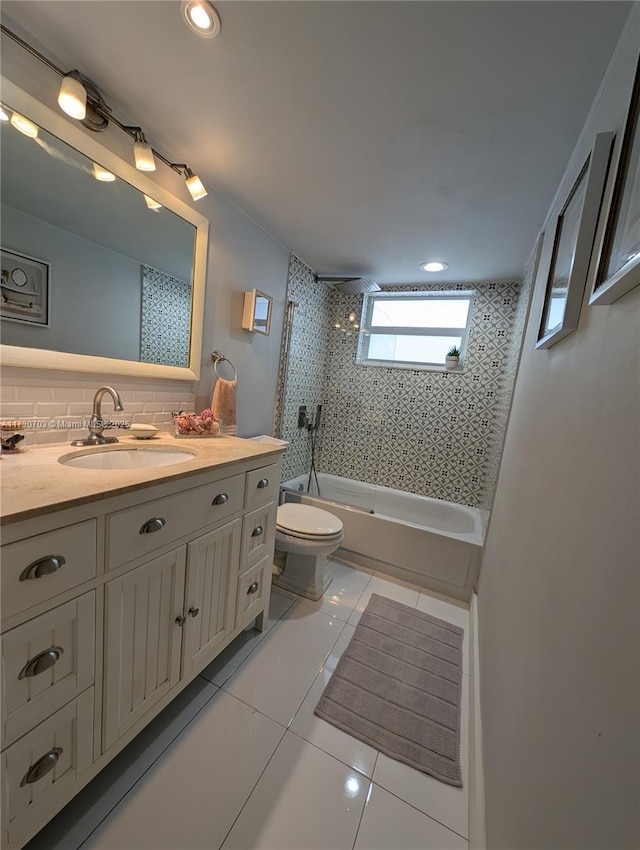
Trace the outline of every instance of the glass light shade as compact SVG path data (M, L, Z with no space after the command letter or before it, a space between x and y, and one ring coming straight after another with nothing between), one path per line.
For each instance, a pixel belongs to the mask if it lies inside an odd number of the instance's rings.
M162 209L162 205L150 197L145 194L144 196L146 204L149 209L157 212Z
M87 96L86 91L83 85L79 80L72 76L66 75L62 80L58 96L58 103L62 110L71 117L78 120L83 120L86 116L86 110Z
M93 172L95 179L96 179L102 182L112 182L116 180L115 175L98 164L93 162Z
M208 194L200 179L197 175L187 171L187 177L185 181L188 189L193 199L194 200L198 200L204 197Z
M156 165L151 146L145 141L136 141L133 146L134 152L135 165L138 170L151 172L156 170Z
M30 138L37 138L38 134L38 127L23 116L16 112L13 112L10 121L11 125L22 133Z

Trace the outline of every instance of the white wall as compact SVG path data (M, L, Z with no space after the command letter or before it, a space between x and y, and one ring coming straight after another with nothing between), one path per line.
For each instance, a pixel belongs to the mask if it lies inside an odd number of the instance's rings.
M640 572L638 548L640 466L639 462L640 286L610 306L588 307L586 294L577 331L546 352L534 350L549 256L547 239L537 278L479 585L480 652L488 843L489 848L636 848L640 846ZM572 184L597 132L615 130L618 135L614 155L617 159L640 43L640 11L638 3L566 173L562 193ZM596 243L602 238L604 221L600 222Z
M260 432L270 432L275 399L280 341L284 312L288 259L288 250L208 186L209 196L192 205L210 221L209 253L205 307L201 378L199 383L167 382L140 379L136 381L126 380L110 375L89 377L81 372L64 374L16 369L3 369L0 416L10 417L4 406L18 404L19 389L24 386L45 387L53 392L58 386L63 395L75 387L98 386L106 380L133 393L161 393L164 405L177 406L186 399L196 399L199 407L209 403L214 382L213 367L210 356L213 350L219 350L233 361L238 373L238 435L247 436ZM55 108L59 78L7 38L2 37L2 74L51 107ZM274 297L271 334L267 337L241 330L242 291L258 287ZM153 177L160 184L184 201L190 201L183 179L160 163ZM131 140L114 126L99 136L102 143L129 161L131 157ZM144 123L144 104L131 104L132 115L117 116L126 123ZM189 151L162 151L178 163L187 160L197 173L199 163L191 161ZM110 80L96 80L97 85L108 91ZM67 67L66 57L51 57L63 67ZM99 51L101 34L96 31L94 48ZM173 404L166 394L174 396Z

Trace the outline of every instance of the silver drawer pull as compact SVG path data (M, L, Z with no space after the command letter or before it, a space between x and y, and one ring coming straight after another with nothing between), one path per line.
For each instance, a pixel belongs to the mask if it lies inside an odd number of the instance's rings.
M257 525L259 526L255 527L251 534L252 537L258 537L262 535L264 531L264 529L261 525Z
M220 493L213 499L212 504L214 506L218 505L222 505L228 502L229 498L228 494L224 493Z
M262 489L266 488L269 484L269 480L265 478L263 478L257 483L257 487L258 489Z
M63 748L55 747L35 762L28 770L21 781L20 788L28 784L33 784L42 778L56 766L60 756L63 752Z
M199 608L190 607L188 611L188 614L194 618L197 617L197 616L199 612Z
M182 615L178 615L175 619L175 623L181 627L183 627L186 621L186 617Z
M140 535L144 534L148 534L160 531L166 524L166 520L162 517L154 517L154 518L147 520L142 526L139 531Z
M259 582L255 580L249 587L247 591L247 595L252 594L258 591L259 587Z
M55 646L40 653L32 659L27 662L20 672L18 678L21 679L33 677L51 668L57 662L64 651L62 647Z
M20 576L19 580L22 581L36 579L52 574L58 571L66 562L65 558L60 555L52 555L38 560L27 566Z

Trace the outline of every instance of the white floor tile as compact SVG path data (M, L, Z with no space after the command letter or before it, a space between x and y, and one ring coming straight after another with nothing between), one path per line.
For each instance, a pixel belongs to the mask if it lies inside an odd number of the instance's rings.
M284 730L272 721L220 690L197 717L122 801L83 847L83 850L197 850L218 849L280 741Z
M440 618L464 629L462 653L463 674L469 674L469 609L464 603L449 599L439 594L421 589L416 609Z
M468 757L469 741L468 731L469 723L469 676L462 676L461 726L461 736L460 753L463 788L458 788L439 781L398 761L389 758L381 753L376 763L373 778L374 782L463 837L468 839L468 801L469 761Z
M341 620L347 621L371 578L373 571L362 568L357 568L334 561L330 561L327 568L333 577L333 581L321 599L315 601L301 597L301 602L315 609Z
M291 731L308 741L347 765L371 778L377 755L376 750L315 715L314 710L335 668L339 658L346 648L355 630L353 627L346 625L298 711L290 727Z
M354 850L419 850L466 850L468 842L455 833L410 806L378 786L374 785L367 801L355 844Z
M90 783L27 845L28 850L75 850L95 830L111 811L162 754L216 693L217 688L197 677Z
M302 702L344 626L343 622L296 602L260 643L224 686L227 691L283 725L288 726Z
M357 624L373 593L378 594L410 606L415 607L418 600L420 587L395 578L377 573L374 573L362 594L347 622L351 625Z
M269 618L267 627L263 632L259 632L255 629L244 631L209 665L199 675L218 686L222 686L266 636L267 634L293 604L297 597L293 596L289 597L283 595L278 591L272 591L270 603Z
M281 743L235 824L223 846L224 850L333 850L351 850L355 837L370 784L368 780L306 742L289 732Z

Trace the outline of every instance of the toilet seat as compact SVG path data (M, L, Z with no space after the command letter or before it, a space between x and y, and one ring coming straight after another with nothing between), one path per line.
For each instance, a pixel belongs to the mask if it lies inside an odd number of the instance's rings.
M276 529L286 535L302 539L320 539L328 541L341 535L343 531L343 523L339 518L326 511L307 505L296 503L286 503L277 508Z

